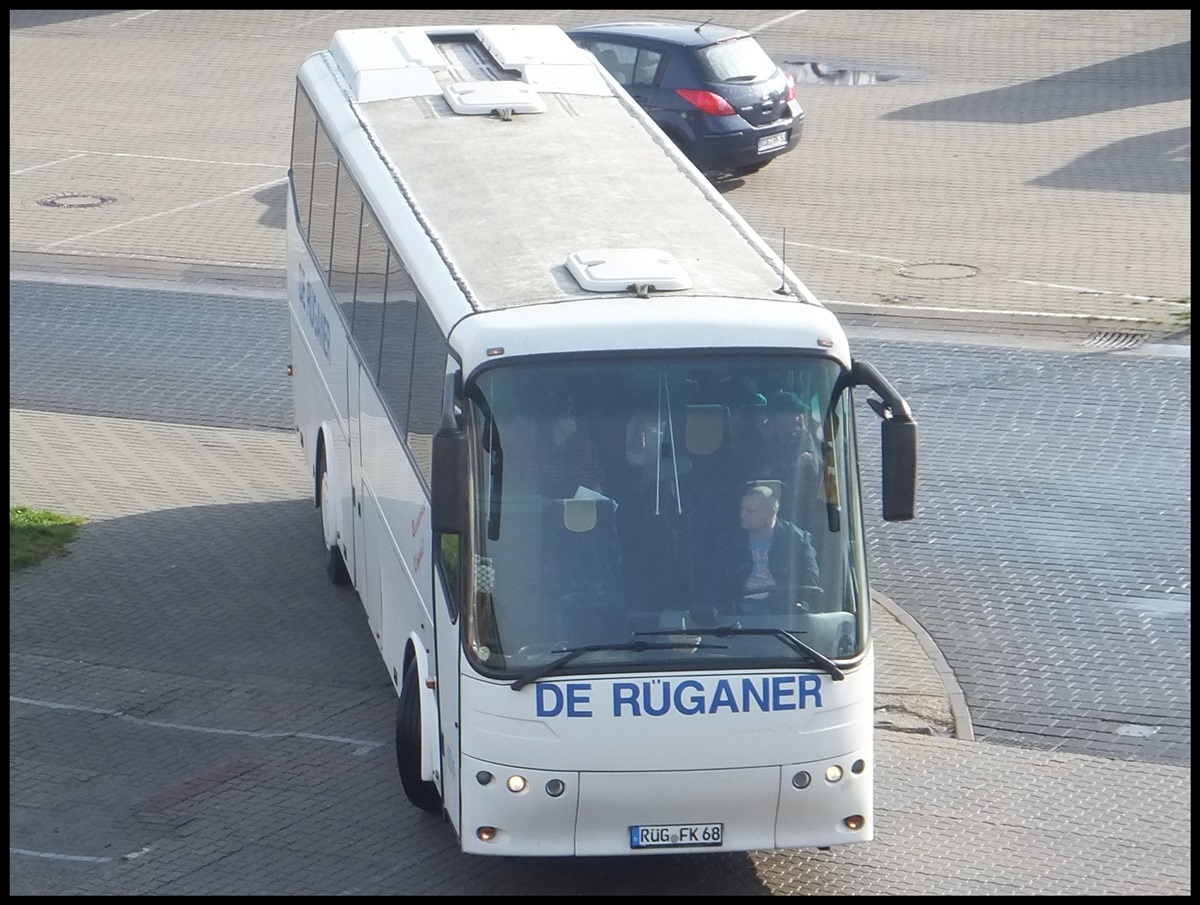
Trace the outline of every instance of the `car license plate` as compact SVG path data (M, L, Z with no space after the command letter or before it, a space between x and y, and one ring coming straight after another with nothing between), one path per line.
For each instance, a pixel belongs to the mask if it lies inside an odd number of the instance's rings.
M758 140L757 147L758 153L762 153L776 149L785 146L788 140L788 132L785 131L762 137Z
M630 849L662 848L667 847L720 847L723 843L723 824L717 823L703 824L630 826Z

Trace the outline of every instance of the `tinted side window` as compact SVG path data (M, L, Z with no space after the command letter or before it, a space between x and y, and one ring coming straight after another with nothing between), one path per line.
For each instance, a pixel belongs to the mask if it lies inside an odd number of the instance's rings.
M309 227L309 241L315 258L324 274L328 277L330 264L334 208L336 196L339 161L336 152L323 128L318 124L314 163L311 215Z
M351 333L373 381L378 381L380 348L382 339L384 302L388 271L389 248L381 228L369 207L364 206L363 210L358 275L351 324Z
M431 483L431 467L432 439L440 425L448 350L448 344L426 304L420 304L417 315L416 338L413 363L410 405L407 424L408 442L414 458L427 484Z
M633 77L633 84L645 86L652 86L657 84L659 70L663 55L657 51L642 47L637 53Z
M333 244L329 278L330 286L347 325L352 323L363 205L357 187L350 176L348 169L344 166L340 169L334 219Z
M407 423L417 317L417 301L414 288L401 260L393 251L389 256L385 298L378 384L382 397L391 410L398 430L404 431Z
M302 235L307 235L312 201L313 172L317 126L315 112L310 101L299 85L297 85L291 161L292 178L296 196L298 225Z
M628 45L605 41L596 41L591 46L591 50L598 60L611 75L622 85L628 85L632 83L637 54L637 49Z

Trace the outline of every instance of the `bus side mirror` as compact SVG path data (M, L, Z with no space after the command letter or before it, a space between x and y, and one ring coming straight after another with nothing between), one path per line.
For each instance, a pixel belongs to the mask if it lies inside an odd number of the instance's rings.
M882 498L883 520L888 521L905 521L915 518L917 461L917 427L916 422L887 419L881 422L882 468Z
M468 501L467 486L468 464L468 444L466 432L460 429L443 428L433 437L431 503L431 528L436 533L446 533L466 535L468 527Z
M868 397L867 403L881 419L883 517L885 521L905 521L915 518L917 465L917 426L907 402L872 364L857 359L852 365L849 377L852 384L867 386L879 395L883 401Z

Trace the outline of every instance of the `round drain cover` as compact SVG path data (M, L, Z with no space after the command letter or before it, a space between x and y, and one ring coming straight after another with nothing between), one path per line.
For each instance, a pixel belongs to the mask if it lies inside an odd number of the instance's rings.
M905 277L921 279L950 279L973 276L980 272L979 268L964 264L950 263L934 263L905 264L896 270L898 274Z
M49 207L64 209L72 209L97 207L110 203L114 203L117 199L111 196L88 193L61 193L39 200L38 204Z

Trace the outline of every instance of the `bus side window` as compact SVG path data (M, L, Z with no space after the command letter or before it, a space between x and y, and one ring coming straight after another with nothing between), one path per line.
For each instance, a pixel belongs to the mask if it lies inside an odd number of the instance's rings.
M427 484L432 482L432 448L433 436L440 427L448 350L448 344L427 305L422 300L418 305L407 430L409 446L417 465Z
M391 411L398 429L403 433L406 429L408 419L417 316L417 300L411 280L401 260L393 249L389 251L385 296L383 327L381 339L378 384L383 399Z
M373 381L379 381L379 354L383 331L384 295L387 277L388 246L378 223L369 207L364 207L353 315L351 326L352 335Z
M363 206L360 195L347 169L342 168L339 175L336 206L334 217L333 246L330 267L330 287L347 326L352 322L352 318L357 275L360 237Z
M334 208L340 159L323 128L318 127L315 155L311 214L309 226L309 240L313 254L323 273L328 277L332 248Z
M298 83L296 95L294 130L291 163L291 171L295 194L297 223L301 234L307 237L312 203L313 173L317 126L316 115L311 102Z

